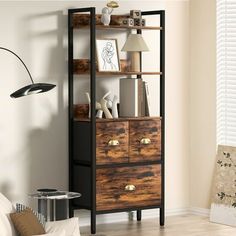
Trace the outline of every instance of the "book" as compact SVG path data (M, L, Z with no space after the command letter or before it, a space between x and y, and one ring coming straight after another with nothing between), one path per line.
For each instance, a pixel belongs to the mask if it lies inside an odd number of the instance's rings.
M143 107L144 101L143 84L143 80L140 78L122 78L124 79L120 79L120 116L123 117L137 117L142 116L144 112Z
M150 103L150 96L149 91L148 84L147 82L143 82L144 86L145 105L145 114L146 116L150 116L150 108L151 110Z

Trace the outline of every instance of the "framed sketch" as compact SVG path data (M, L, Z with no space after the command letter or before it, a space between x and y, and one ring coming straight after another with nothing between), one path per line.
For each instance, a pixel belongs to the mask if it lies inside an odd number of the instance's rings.
M116 39L96 39L96 47L98 66L98 71L101 72L119 72L120 70L120 64L118 48L117 41Z

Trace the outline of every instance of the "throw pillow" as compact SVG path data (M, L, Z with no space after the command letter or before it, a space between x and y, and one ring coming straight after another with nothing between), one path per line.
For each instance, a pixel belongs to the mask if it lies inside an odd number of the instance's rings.
M10 219L9 214L15 211L13 204L1 193L0 194L0 235L2 236L6 236L10 235L12 236L16 236L15 228L14 227Z
M21 236L30 236L39 234L44 234L46 233L43 227L39 222L37 218L33 213L31 210L27 209L19 213L12 213L11 212L10 217L16 229Z
M44 215L35 211L31 208L22 204L18 203L16 203L16 212L21 212L27 209L31 210L38 219L40 223L41 223L43 227L45 226L45 222L46 222Z
M64 228L65 232L65 235L68 236L80 236L79 221L80 220L76 217L72 217L74 218L71 218L63 220L50 222L46 222L45 227L46 232L49 233L53 233L56 231L62 231Z
M17 235L15 231L14 227L10 219L9 218L8 214L4 214L0 212L0 235L3 236L15 236Z
M0 211L4 214L10 213L14 211L14 207L12 203L1 193L0 194L0 204L1 208L0 206Z

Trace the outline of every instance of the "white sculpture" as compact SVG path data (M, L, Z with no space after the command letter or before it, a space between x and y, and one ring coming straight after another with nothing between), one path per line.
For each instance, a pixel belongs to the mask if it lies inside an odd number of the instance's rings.
M106 99L105 98L109 96L111 92L110 91L106 93L98 103L96 100L96 110L98 110L96 116L96 117L101 119L103 115L103 111L104 113L106 118L110 119L113 118L118 118L118 112L117 108L118 98L115 94L113 100L113 101ZM89 119L91 116L91 101L89 93L86 93L86 95L89 105ZM112 110L112 115L110 112L108 108L111 108Z
M111 13L112 13L114 8L118 8L119 6L119 4L115 1L111 1L107 3L106 8L105 6L102 10L101 22L106 26L108 26L110 23L111 17Z
M106 26L108 26L110 24L111 14L113 12L113 8L104 7L102 10L101 22Z
M117 110L118 97L115 95L114 94L113 101L109 100L108 99L107 107L112 109L112 114L113 118L118 118L118 108Z

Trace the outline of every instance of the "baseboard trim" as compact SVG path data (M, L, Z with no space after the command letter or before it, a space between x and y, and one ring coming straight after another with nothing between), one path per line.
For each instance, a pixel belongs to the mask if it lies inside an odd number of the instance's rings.
M133 212L128 212L116 213L100 215L97 216L97 224L105 224L119 222L128 221L132 221L136 219L136 211L131 211ZM90 225L90 211L84 210L77 210L79 211L75 211L75 216L78 216L80 221L80 226L86 226ZM171 216L184 215L189 214L189 208L179 208L177 209L166 209L166 216ZM148 210L143 210L142 213L142 219L151 219L155 218L158 219L159 217L159 209L150 209Z
M190 213L196 215L204 216L209 217L210 215L210 209L201 208L195 207L190 207L189 210Z

